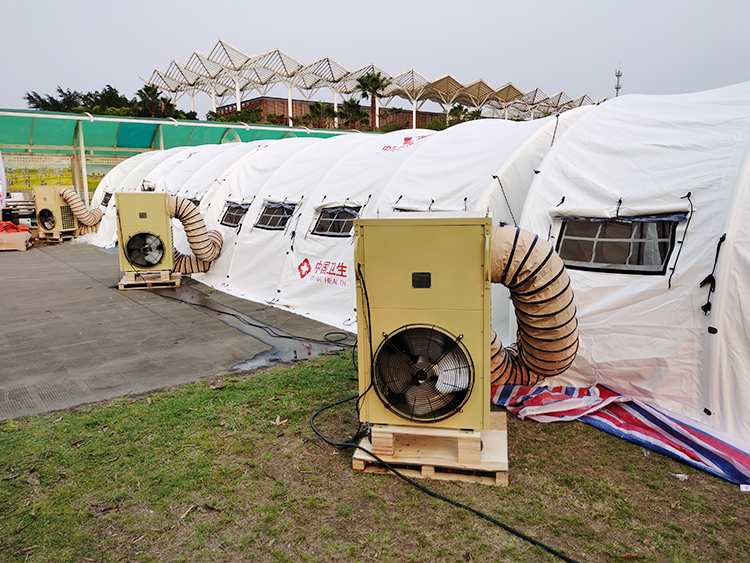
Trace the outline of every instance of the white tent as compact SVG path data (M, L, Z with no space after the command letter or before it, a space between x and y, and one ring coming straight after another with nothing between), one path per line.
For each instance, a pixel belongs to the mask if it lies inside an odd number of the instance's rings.
M105 185L124 190L138 189L147 177L172 193L202 195L200 207L209 228L220 229L225 238L224 249L207 274L193 275L202 282L237 296L285 308L340 328L356 329L352 219L385 213L416 211L477 211L491 213L494 222L515 222L554 244L568 265L578 309L581 348L571 369L545 383L583 388L597 384L669 412L686 435L697 429L713 438L712 448L722 449L721 440L749 453L750 327L746 295L750 269L750 226L742 220L750 211L750 83L704 93L674 96L624 96L600 105L526 123L484 119L459 125L441 132L408 130L377 136L351 134L320 140L284 139L229 153L211 170L182 170L185 152L156 153L128 171L121 165L110 173L118 177ZM514 316L504 288L493 288L493 326L505 343L514 341ZM731 470L716 473L738 480Z
M218 145L204 145L190 148L180 147L164 151L153 151L137 155L121 163L110 171L100 183L92 199L92 207L102 206L105 195L117 192L131 192L145 189L158 192L165 192L200 202L202 198L217 180L235 165L262 146L268 143L258 141L249 143L230 143ZM108 198L104 217L97 233L87 235L89 242L102 246L112 247L117 240L115 199ZM185 253L190 252L180 221L173 221L175 244L180 251Z
M251 300L262 302L275 301L281 272L293 235L295 222L288 223L282 231L253 228L257 218L269 202L299 206L309 194L311 186L316 185L333 164L354 148L371 137L363 135L340 135L319 143L304 145L282 142L268 148L253 168L227 177L221 185L221 192L213 194L204 214L209 228L219 228L234 244L225 244L222 255L207 274L194 276L202 282ZM247 204L246 218L240 228L225 227L220 224L221 214L227 201ZM275 168L270 175L263 173L260 160L278 159L285 156L286 160ZM255 187L252 193L243 193L239 190L242 184Z
M583 387L598 383L671 412L689 425L700 427L749 452L750 420L750 301L750 150L750 83L696 94L661 96L623 96L601 105L578 120L548 154L532 184L519 224L554 243L568 266L578 308L580 348L571 370L547 383Z
M554 117L526 122L476 120L441 131L405 130L378 136L354 134L321 139L288 139L260 143L217 145L151 153L151 157L140 156L138 165L125 169L125 162L112 170L101 184L113 191L131 191L145 188L198 199L208 228L220 230L224 237L224 249L207 274L193 274L201 282L241 297L282 307L341 328L356 329L353 242L350 220L343 232L319 232L321 218L344 212L339 217L369 216L397 211L477 211L491 213L495 222L514 222L520 214L533 175L550 147L561 139L565 130L591 108L583 108ZM494 288L493 323L505 341L513 335L512 316L505 289ZM110 217L115 211L110 204L99 234L90 241L107 247L116 241L115 222ZM262 225L269 211L289 214L281 229ZM189 252L175 224L175 243L179 251ZM227 218L227 212L240 214L235 223ZM101 202L102 195L98 189L94 201Z

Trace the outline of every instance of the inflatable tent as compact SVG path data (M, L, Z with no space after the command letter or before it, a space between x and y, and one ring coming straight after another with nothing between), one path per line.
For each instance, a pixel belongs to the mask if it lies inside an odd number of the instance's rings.
M747 407L750 391L747 315L742 296L750 262L747 228L741 219L750 204L750 84L698 94L674 96L625 96L603 104L533 121L477 120L441 131L405 130L377 136L353 134L318 140L285 139L239 148L204 148L213 158L186 158L192 149L156 152L140 157L137 166L121 164L100 184L100 190L140 190L147 180L154 188L198 200L208 228L220 231L225 239L222 253L206 274L194 274L194 278L228 293L293 311L354 332L355 305L352 219L408 211L479 211L491 214L495 223L516 223L555 245L568 267L577 302L580 333L579 355L569 370L535 388L497 387L493 399L521 415L549 421L579 419L737 482L750 482L750 418ZM505 343L515 341L515 318L506 288L493 286L493 327ZM114 244L114 230L100 232L95 244ZM102 226L113 221L110 201ZM93 202L103 202L99 189Z
M578 309L581 348L570 370L546 384L586 388L595 384L647 406L658 407L660 412L638 409L622 414L644 420L669 441L681 435L700 435L705 441L700 447L693 445L687 458L743 483L750 479L750 445L750 315L747 300L750 290L750 188L750 83L735 86L696 94L661 96L625 96L612 100L581 117L547 155L531 185L519 224L553 242L569 269ZM625 420L611 420L612 430L627 432ZM721 453L729 444L741 450L724 459Z
M490 213L495 223L517 221L534 174L548 150L561 138L568 127L592 108L582 108L557 116L526 122L483 120L468 122L443 131L407 130L381 135L351 134L322 139L288 139L241 144L210 145L147 153L118 165L104 178L93 199L93 205L103 205L106 193L147 189L193 199L199 206L208 228L218 230L224 237L223 252L206 274L194 274L195 279L237 296L282 307L340 328L355 331L352 218L394 212L464 210ZM504 287L493 288L493 322L503 340L513 342L510 302ZM116 241L114 198L107 198L106 213L97 234L87 236L92 244L111 247ZM180 252L188 252L181 225L174 221L175 245Z

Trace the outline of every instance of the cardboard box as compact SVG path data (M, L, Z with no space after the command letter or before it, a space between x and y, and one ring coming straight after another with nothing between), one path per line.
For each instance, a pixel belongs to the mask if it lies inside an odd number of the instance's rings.
M0 250L11 250L26 251L27 248L31 246L31 234L27 232L19 232L17 233L0 233Z

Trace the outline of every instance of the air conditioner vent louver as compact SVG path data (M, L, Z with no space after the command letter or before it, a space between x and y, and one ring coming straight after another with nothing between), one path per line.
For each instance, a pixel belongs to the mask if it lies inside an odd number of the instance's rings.
M77 228L74 215L69 205L65 205L60 207L62 230L73 230Z
M375 357L375 383L376 391L387 408L399 416L413 422L436 422L447 418L460 411L470 395L474 382L474 367L468 352L461 342L461 337L454 336L440 328L428 325L407 325L387 336L380 346Z

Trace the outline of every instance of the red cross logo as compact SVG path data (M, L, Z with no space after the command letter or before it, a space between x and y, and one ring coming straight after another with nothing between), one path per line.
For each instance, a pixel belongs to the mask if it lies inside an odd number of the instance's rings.
M298 270L302 279L303 278L305 277L310 273L312 268L311 267L309 262L307 258L305 258L303 262L298 266Z

